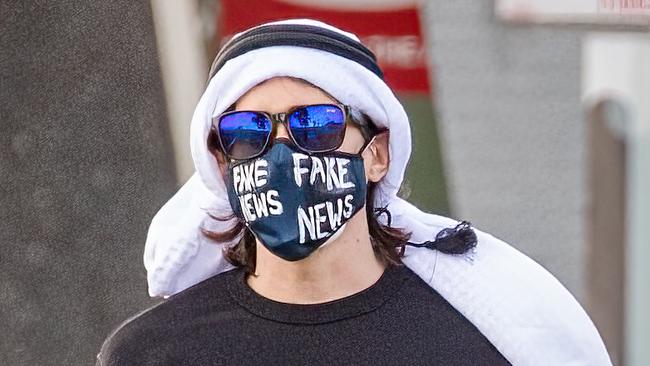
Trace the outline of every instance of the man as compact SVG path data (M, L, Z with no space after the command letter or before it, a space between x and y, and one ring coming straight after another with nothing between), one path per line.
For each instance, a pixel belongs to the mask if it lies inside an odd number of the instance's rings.
M410 155L410 130L405 112L386 84L373 56L353 35L316 21L296 20L261 25L236 36L217 54L208 86L191 121L192 155L198 172L154 218L144 252L151 295L172 297L121 326L106 342L97 360L102 365L143 364L307 364L610 365L609 358L594 326L574 298L544 269L502 241L450 219L424 213L396 196Z

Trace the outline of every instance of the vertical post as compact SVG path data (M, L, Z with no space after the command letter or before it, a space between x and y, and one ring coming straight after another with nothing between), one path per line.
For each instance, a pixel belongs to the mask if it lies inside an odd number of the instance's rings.
M620 100L606 98L598 101L590 108L587 119L589 172L587 186L589 197L587 220L587 262L586 281L588 293L587 308L598 328L613 362L618 365L622 363L624 343L623 330L623 321L625 272L626 188L626 147L624 135L621 131L630 118L625 106Z
M186 1L168 1L152 0L151 4L153 15L157 45L169 121L169 128L172 141L178 182L182 184L193 174L194 168L190 152L189 141L190 124L194 109L205 86L208 68L202 32L203 23L199 16L198 4L196 0Z
M622 272L624 277L622 294L623 308L622 332L623 350L610 347L619 343L608 343L608 347L615 363L633 366L650 365L650 347L646 344L650 338L650 315L647 310L650 303L650 267L647 262L650 258L650 107L647 100L650 93L650 71L646 69L650 61L650 37L642 34L611 34L601 33L589 35L585 41L583 91L587 100L618 100L625 109L624 123L618 128L625 139L626 150L625 173L625 258ZM615 300L594 298L593 307L601 307ZM598 326L612 322L611 317L617 315L603 313L608 319L602 323L595 317ZM611 271L610 267L593 268L598 271ZM611 206L605 209L612 211L617 209ZM619 296L612 292L609 296ZM618 171L609 171L614 175Z
M639 74L634 77L636 87L634 91L637 112L630 130L629 137L628 210L628 229L627 284L626 309L626 358L629 366L638 366L650 364L650 292L650 137L650 71L648 67L650 63L650 36L640 36L634 43L634 50L631 55L635 61L634 72Z

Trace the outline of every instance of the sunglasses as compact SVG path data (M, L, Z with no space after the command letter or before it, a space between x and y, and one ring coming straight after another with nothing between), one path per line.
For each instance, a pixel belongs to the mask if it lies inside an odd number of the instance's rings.
M350 112L350 107L338 104L315 104L295 107L284 113L271 114L259 111L235 111L227 112L213 118L212 123L212 130L216 132L220 146L227 157L237 160L243 160L255 158L264 152L275 134L274 121L285 125L290 138L299 149L308 153L318 153L334 151L342 145L345 135L347 121L352 121L361 127L365 139L369 133L370 125L349 118Z

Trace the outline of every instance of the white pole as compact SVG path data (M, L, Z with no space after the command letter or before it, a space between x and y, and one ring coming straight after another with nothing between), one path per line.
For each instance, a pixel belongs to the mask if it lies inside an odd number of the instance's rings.
M624 342L623 357L627 366L643 366L650 365L650 170L650 36L642 34L624 33L593 33L586 38L583 68L584 72L583 89L585 102L592 104L600 100L607 99L618 101L626 110L627 118L623 127L626 142L626 221L624 315L623 334Z
M650 365L650 201L650 36L640 36L635 41L634 53L635 67L633 72L636 76L635 91L637 114L630 127L628 138L628 225L629 240L626 260L627 275L626 318L626 363L631 366Z
M182 184L193 174L194 168L190 153L189 140L190 123L194 109L200 97L206 81L208 67L204 49L201 20L199 16L198 3L194 0L183 1L169 0L151 0L161 70L165 93L171 138L174 152L178 183Z

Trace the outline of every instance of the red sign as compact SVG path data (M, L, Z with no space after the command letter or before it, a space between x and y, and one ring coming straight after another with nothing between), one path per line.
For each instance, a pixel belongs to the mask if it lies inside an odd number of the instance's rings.
M395 92L420 92L429 93L430 89L425 45L422 36L417 8L413 6L395 9L379 10L375 8L368 10L333 9L305 5L285 3L279 0L221 0L220 18L217 23L219 27L220 45L234 34L265 22L294 18L310 18L328 23L357 35L365 45L375 53L379 64L384 72L386 82Z

